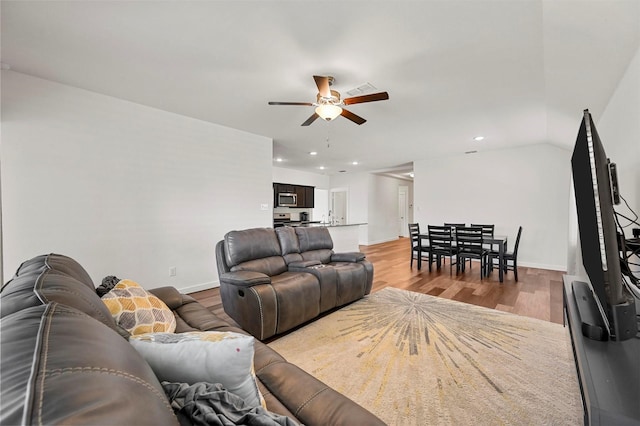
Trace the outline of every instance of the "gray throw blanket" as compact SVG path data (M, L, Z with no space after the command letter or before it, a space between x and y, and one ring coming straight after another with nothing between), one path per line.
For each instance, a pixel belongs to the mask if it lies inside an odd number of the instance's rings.
M297 423L288 417L272 413L260 406L253 407L246 404L243 399L236 395L227 391L221 384L214 384L199 382L192 385L181 383L162 382L162 385L172 407L181 425L223 426L241 425L258 426L297 426Z

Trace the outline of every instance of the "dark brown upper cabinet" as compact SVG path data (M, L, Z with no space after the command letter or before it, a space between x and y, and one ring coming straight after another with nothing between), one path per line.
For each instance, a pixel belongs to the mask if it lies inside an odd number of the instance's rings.
M279 208L278 197L278 193L294 193L297 197L297 208L314 208L314 188L316 187L310 186L298 185L279 183L273 183L274 195L274 206Z

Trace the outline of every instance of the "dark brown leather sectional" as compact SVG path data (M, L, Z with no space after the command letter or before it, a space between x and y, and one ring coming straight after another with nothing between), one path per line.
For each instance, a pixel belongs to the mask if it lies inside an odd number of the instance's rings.
M222 302L225 312L243 328L259 339L263 340L287 331L317 317L322 313L357 300L370 293L373 280L373 266L360 252L334 253L331 235L326 227L280 227L275 229L269 228L258 228L228 232L216 247L216 257L219 276Z
M169 405L162 388L150 367L123 336L106 307L96 293L93 282L82 266L69 257L52 254L40 256L23 263L12 280L4 285L0 293L0 333L2 340L0 357L2 382L0 398L0 424L157 425L177 425L178 421ZM384 423L365 409L290 363L267 346L256 340L254 364L259 386L269 410L308 425L375 425ZM243 333L212 313L188 295L181 294L173 287L163 287L152 291L174 311L177 322L176 332L203 330L219 330Z

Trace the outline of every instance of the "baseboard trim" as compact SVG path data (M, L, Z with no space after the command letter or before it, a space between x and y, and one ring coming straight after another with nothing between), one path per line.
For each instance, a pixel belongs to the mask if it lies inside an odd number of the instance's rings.
M179 286L181 287L176 286L176 289L180 291L181 293L186 294L207 290L218 287L220 285L218 281L214 281L212 282L204 283L186 286Z
M550 270L557 271L566 272L566 267L558 265L538 264L540 263L523 262L522 261L518 262L518 267L528 267L537 269ZM474 259L474 262L478 261Z
M359 243L359 245L362 245L366 246L384 243L398 240L400 238L398 237L394 237L396 238L385 239L373 241L368 241Z
M566 265L557 265L541 264L537 263L525 262L520 261L519 263L518 261L518 266L529 267L539 269L541 269L559 271L566 272L567 268L566 269Z

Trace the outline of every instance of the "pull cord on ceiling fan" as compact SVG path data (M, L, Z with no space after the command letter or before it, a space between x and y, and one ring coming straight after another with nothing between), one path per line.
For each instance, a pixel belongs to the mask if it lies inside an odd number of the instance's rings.
M306 121L302 123L302 126L308 126L312 123L319 117L327 121L333 120L339 116L342 116L359 125L366 123L365 119L343 108L342 106L390 99L387 92L382 92L366 95L358 96L342 99L339 92L329 89L335 79L331 76L313 76L318 90L315 103L305 102L268 102L269 105L316 106L314 113Z

